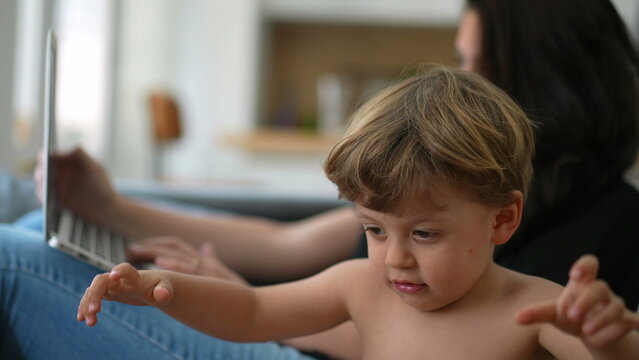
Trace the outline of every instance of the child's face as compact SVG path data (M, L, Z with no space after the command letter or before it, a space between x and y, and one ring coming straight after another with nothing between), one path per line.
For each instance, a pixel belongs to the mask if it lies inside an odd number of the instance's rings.
M413 198L398 211L399 215L377 212L357 204L358 216L365 229L368 243L369 258L375 270L385 284L411 306L424 311L436 310L456 301L471 291L492 262L493 246L492 240L496 217L500 210L456 196L449 188L439 187L431 195Z

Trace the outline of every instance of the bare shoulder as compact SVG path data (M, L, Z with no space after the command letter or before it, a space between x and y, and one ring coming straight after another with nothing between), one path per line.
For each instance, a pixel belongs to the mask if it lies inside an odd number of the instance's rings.
M327 274L348 289L356 289L362 286L369 286L371 282L375 282L376 277L375 277L368 259L355 259L341 262L333 266L326 270Z
M511 299L522 305L529 304L555 299L560 295L564 287L554 282L538 277L528 275L503 268L503 273L508 284L507 288L507 296Z
M361 259L357 259L347 260L337 264L334 266L344 269L344 271L353 272L364 272L371 273L371 266L369 260L363 258Z
M372 278L372 269L367 259L356 259L352 260L349 260L338 263L330 267L318 274L311 277L311 279L316 278L321 281L329 281L338 284L349 284L353 285L364 282L364 281Z
M359 308L356 310L361 310L368 307L371 302L371 298L379 298L379 295L386 291L382 282L374 272L368 259L355 259L339 263L326 270L330 278L337 284L339 284L340 291L343 295L346 302L352 307ZM368 306L364 306L367 302Z

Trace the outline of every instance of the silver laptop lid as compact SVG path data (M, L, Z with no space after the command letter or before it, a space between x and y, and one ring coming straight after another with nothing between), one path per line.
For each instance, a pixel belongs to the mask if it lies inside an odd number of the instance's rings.
M44 102L44 126L43 165L44 185L43 193L44 225L43 223L45 241L49 241L53 237L56 230L54 227L55 221L54 168L52 158L55 147L55 136L56 74L57 52L57 41L53 29L49 29L47 36L45 71Z

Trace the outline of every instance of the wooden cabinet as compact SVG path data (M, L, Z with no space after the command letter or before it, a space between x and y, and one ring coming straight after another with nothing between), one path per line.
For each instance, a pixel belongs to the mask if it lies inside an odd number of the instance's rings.
M462 6L462 1L362 0L265 0L262 4L262 27L259 102L254 133L237 136L227 142L252 150L279 152L283 149L302 152L325 151L330 139L338 138L348 117L355 108L377 91L389 83L419 71L427 64L455 65L453 41ZM328 120L340 123L326 126ZM274 146L255 146L259 144L270 144Z

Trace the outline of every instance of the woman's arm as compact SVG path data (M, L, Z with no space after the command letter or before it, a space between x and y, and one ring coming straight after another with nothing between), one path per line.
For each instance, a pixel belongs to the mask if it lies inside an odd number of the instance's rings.
M192 215L158 209L125 197L115 192L104 169L80 148L72 152L56 156L56 186L60 201L68 208L98 223L118 231L134 239L141 239L159 236L172 236L182 239L197 249L204 243L211 242L214 246L216 254L224 263L245 276L275 281L308 276L352 255L358 244L361 228L352 208L345 207L326 212L304 220L287 223L246 216ZM36 170L36 181L40 177Z
M333 264L351 257L358 245L362 229L351 206L333 210L299 221L287 223L272 221L268 219L244 216L190 215L153 208L119 196L117 205L110 216L105 216L110 226L116 228L134 238L139 239L158 236L169 235L181 238L195 247L199 247L206 242L211 242L214 246L216 254L224 264L248 278L278 281L304 277L316 273Z

